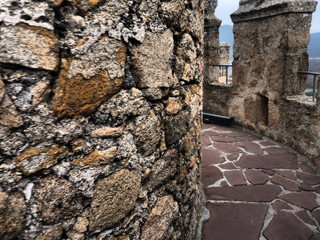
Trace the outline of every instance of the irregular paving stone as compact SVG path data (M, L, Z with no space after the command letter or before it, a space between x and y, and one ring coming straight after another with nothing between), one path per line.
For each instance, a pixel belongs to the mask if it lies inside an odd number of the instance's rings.
M211 213L211 217L208 221L204 223L203 230L203 239L231 240L255 240L259 239L260 232L262 228L264 220L265 215L267 210L267 206L263 205L255 204L244 204L240 203L236 204L230 203L216 204L208 203L207 206Z
M315 233L310 240L320 240L320 234L317 234Z
M249 136L243 136L237 137L237 140L240 141L257 141L262 140L256 137L252 136L247 135Z
M310 185L316 185L320 184L320 176L315 175L306 173L298 172L297 171L297 176L304 182Z
M315 199L316 198L316 194L308 192L301 192L297 193L292 193L281 196L278 197L288 202L306 209L310 210L310 211L319 206Z
M230 144L226 143L216 142L215 144L214 142L214 147L223 152L228 153L240 152L242 151L238 148Z
M170 195L162 197L158 200L156 205L151 211L146 222L143 226L141 230L141 240L153 240L164 239L172 222L174 221L177 216L179 212L179 206L177 202L172 199L174 198Z
M202 132L202 136L219 136L219 133L217 131L213 130L206 130Z
M225 159L219 155L221 155L221 152L212 148L213 147L202 148L202 158L203 156L202 166L207 166L211 164L216 164L225 162Z
M28 175L31 174L35 173L43 169L48 168L52 166L58 162L61 158L65 156L68 152L67 148L63 146L53 145L53 146L45 148L31 148L24 151L19 155L16 157L15 162L17 166L21 168L24 173Z
M229 154L227 157L229 161L233 161L238 159L240 155L239 153L231 153L233 154Z
M276 155L245 155L240 158L240 160L235 164L239 166L240 167L247 168L251 168L272 169L298 169L298 165L297 156L293 154L289 153L288 154Z
M274 175L274 176L270 178L273 183L278 184L285 188L286 190L293 191L298 191L299 189L299 185L295 182L289 180L283 177L278 175Z
M313 168L309 166L306 164L301 164L300 167L303 172L313 174L317 174L317 171Z
M265 174L271 175L271 176L275 174L275 172L273 170L269 169L262 169L262 172L267 173Z
M294 214L298 217L304 222L308 224L316 226L315 225L315 223L314 222L307 213L306 211L300 211Z
M291 171L287 170L289 171L283 170L275 170L276 173L286 178L293 179L291 180L296 180L297 178L295 171Z
M293 213L281 211L274 218L263 233L265 237L269 240L308 240L312 237L313 233L310 229L299 220L297 218Z
M230 137L224 136L210 136L211 141L216 142L220 142L231 143L236 141L235 139Z
M263 151L258 144L251 142L237 142L239 143L235 143L235 146L239 147L244 148L246 152L248 152L256 154L262 154L263 152Z
M315 218L319 225L320 223L320 209L316 209L318 210L314 210L312 213L312 216Z
M267 152L267 153L271 155L276 154L282 154L287 153L289 152L285 149L276 147L271 147L267 148L262 149Z
M24 227L25 223L25 215L27 208L25 201L22 195L18 194L13 194L9 195L8 193L4 192L0 192L0 238L5 240L10 239L14 239L19 236Z
M249 136L249 135L243 132L232 130L232 132L224 134L227 136L232 137L242 137Z
M206 195L208 199L215 200L230 200L238 201L261 202L269 202L275 199L280 192L282 191L280 187L275 185L255 185L253 186L241 186L221 187L209 188L205 190Z
M229 163L220 164L219 167L223 169L237 169L237 168L233 163L227 162Z
M293 210L293 208L286 202L284 202L280 200L276 200L272 205L272 207L275 211L286 210Z
M207 147L211 145L212 144L210 138L207 136L202 136L202 147Z
M211 124L207 124L203 123L202 126L203 133L204 133L209 129L213 129L211 130L215 129L216 126Z
M246 181L243 174L242 170L234 170L232 171L228 171L224 172L224 174L227 180L230 184L234 186L241 185L246 185Z
M202 168L201 173L201 181L205 187L206 187L213 184L222 178L222 175L220 171L217 167L212 166L209 166Z
M121 220L134 208L141 182L141 178L137 173L126 170L121 170L108 177L102 179L97 182L95 187L94 196L91 204L90 213L90 224L89 228L91 232L105 229L112 226Z
M316 190L316 192L320 194L320 187L317 187Z
M300 183L300 189L304 190L305 191L316 191L315 188L312 187L307 184L303 183Z
M269 177L264 173L260 171L251 169L247 169L245 172L246 178L247 176L248 181L255 185L263 184L267 182L269 179Z
M64 179L61 179L53 177L47 177L40 180L38 184L35 185L34 190L34 196L36 200L38 213L39 216L45 224L54 224L63 221L68 220L80 214L81 214L82 208L81 202L78 191L72 183Z
M272 146L276 145L276 144L269 141L264 140L264 141L259 142L259 144L261 144L263 146L267 147L268 146Z

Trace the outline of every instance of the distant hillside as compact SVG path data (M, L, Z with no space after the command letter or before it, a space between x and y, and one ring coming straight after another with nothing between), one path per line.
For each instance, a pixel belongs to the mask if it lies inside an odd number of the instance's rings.
M320 58L320 33L311 33L311 36L309 45L308 50L309 58Z
M231 45L230 52L230 58L232 61L233 57L233 45L234 41L233 36L233 27L230 25L222 25L219 30L219 38L220 42L226 42L230 44Z

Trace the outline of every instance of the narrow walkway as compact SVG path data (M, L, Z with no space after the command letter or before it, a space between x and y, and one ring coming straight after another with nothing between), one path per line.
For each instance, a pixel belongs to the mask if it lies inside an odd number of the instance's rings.
M202 235L204 240L320 240L320 176L313 167L307 164L301 156L293 154L275 143L233 128L203 124L203 160L201 174L207 200L207 208L210 212L210 218L203 223Z

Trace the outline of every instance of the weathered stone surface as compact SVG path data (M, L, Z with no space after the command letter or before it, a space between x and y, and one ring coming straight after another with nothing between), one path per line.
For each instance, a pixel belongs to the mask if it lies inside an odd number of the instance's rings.
M211 212L211 216L208 222L204 223L203 232L203 239L213 239L213 237L217 239L240 240L238 239L255 240L259 239L260 232L263 226L264 220L265 215L267 211L267 206L263 205L255 204L244 204L240 203L236 204L230 203L216 204L208 203L207 206Z
M238 168L232 163L228 162L226 163L220 164L219 167L223 169L233 170Z
M311 225L315 226L315 223L314 222L307 213L306 211L300 211L294 214L304 222Z
M293 154L283 154L281 155L245 155L235 164L239 166L239 167L250 168L272 169L282 169L280 168L289 169L298 169L298 165L297 156Z
M0 62L4 63L19 64L28 67L33 68L37 68L49 70L56 70L58 66L59 62L58 53L58 42L52 32L40 28L32 27L24 24L20 24L16 26L1 26L0 31Z
M13 194L9 195L8 193L4 192L0 192L0 238L6 240L13 239L19 236L24 227L25 221L25 215L27 208L23 197L19 194Z
M74 165L77 166L85 168L86 167L97 166L109 163L113 161L116 157L118 152L118 148L116 147L112 147L105 150L95 150L88 155L82 158L75 159L73 162Z
M172 223L176 218L179 211L179 206L177 202L173 198L171 195L168 195L158 199L156 206L152 209L145 224L143 225L141 235L141 240L154 240L163 239L170 236L166 236L170 227Z
M230 153L234 153L241 152L241 150L240 149L236 147L231 144L219 142L215 142L217 143L214 143L214 147L223 152Z
M262 154L263 152L259 145L255 143L251 142L238 142L240 143L236 143L235 146L243 148L246 152L257 154Z
M161 185L162 185L176 174L177 170L177 162L178 158L177 153L175 150L170 150L166 152L162 158L153 164L151 173L150 174L145 181L145 184L147 188L152 190L153 189Z
M283 170L275 170L276 173L284 177L289 179L296 180L297 178L295 171Z
M267 237L268 240L279 240L277 239L286 240L306 240L310 239L313 234L313 232L305 225L295 217L292 213L288 212L280 211L271 222L264 232L263 234ZM290 231L287 230L290 229Z
M255 185L262 184L266 183L269 179L267 175L264 173L260 171L251 169L247 169L245 172L246 178L247 176L248 181Z
M176 142L184 136L187 132L188 131L190 122L189 121L190 114L186 111L183 111L176 115L172 116L166 118L165 123L165 134L166 142L169 146L170 145Z
M293 208L287 203L280 200L276 200L272 205L272 208L276 211L287 209L288 210L293 210Z
M310 174L301 172L297 172L297 174L298 178L302 180L304 182L310 185L316 185L320 184L320 176Z
M202 155L203 159L202 166L207 166L211 164L216 164L225 162L225 160L222 156L221 158L221 152L212 148L213 147L207 147L202 149Z
M36 240L48 240L46 239L55 240L60 240L63 232L63 230L61 226L57 226L57 227L50 228L50 229L45 231L45 232L41 234L36 237Z
M104 127L102 128L98 128L91 132L91 136L94 137L100 138L109 137L116 137L120 136L123 132L123 128L121 127L114 128L108 127Z
M102 38L98 43L88 50L81 59L65 59L62 61L61 70L56 91L54 106L55 113L60 117L68 116L75 117L87 116L95 112L103 102L111 97L115 94L120 91L123 82L124 72L124 67L126 56L126 47L122 42L108 38ZM109 49L111 51L105 51L105 49Z
M183 107L183 105L179 98L174 98L170 97L167 102L167 105L165 109L166 113L170 115L171 114L177 114Z
M141 182L141 178L137 173L126 170L120 170L110 176L100 180L96 184L94 194L90 209L90 218L89 216L90 223L89 228L92 232L109 228L116 224L120 221L134 208Z
M223 187L209 188L205 190L206 195L209 199L216 200L230 200L239 201L262 202L270 202L276 198L281 191L281 187L274 185L259 185L255 186L241 186Z
M316 220L318 223L319 225L320 223L320 210L318 209L319 210L314 210L312 213L312 215Z
M297 182L291 181L283 177L278 175L274 175L274 176L270 178L273 183L280 185L285 189L291 191L298 191L299 189L299 184Z
M15 106L12 102L8 95L7 95L5 86L2 80L0 78L0 124L11 127L19 127L23 124L23 120L19 113L17 111Z
M242 170L231 170L233 171L228 171L224 172L224 174L227 180L232 186L245 185L246 185L246 181L243 174Z
M313 210L314 208L319 207L319 204L315 201L316 196L314 193L306 192L301 192L297 193L292 193L281 196L278 197L288 202L301 207L309 210Z
M35 185L34 190L34 196L36 201L38 214L39 216L45 224L53 224L58 223L62 221L68 220L80 214L83 207L82 206L80 201L80 197L75 186L65 179L61 179L53 177L46 177L48 178L41 179L38 184Z
M201 174L201 181L205 187L209 187L208 186L213 184L222 178L222 175L220 171L217 167L213 166L208 166L203 168L202 167Z
M17 156L15 160L16 165L21 168L22 171L27 175L35 173L43 169L48 168L52 166L58 162L61 158L67 155L68 151L66 147L62 147L57 145L53 145L53 146L45 148L31 148L27 150L26 150Z
M137 83L140 88L150 88L171 87L173 83L173 79L171 67L171 63L173 54L173 33L169 30L167 30L161 34L147 33L144 41L141 45L137 46L132 49L132 61L133 67L132 72L133 76L137 79Z
M197 66L195 61L197 56L196 51L192 37L188 34L184 34L179 44L176 52L177 56L175 70L176 74L180 81L181 80L186 81L188 82L193 80Z

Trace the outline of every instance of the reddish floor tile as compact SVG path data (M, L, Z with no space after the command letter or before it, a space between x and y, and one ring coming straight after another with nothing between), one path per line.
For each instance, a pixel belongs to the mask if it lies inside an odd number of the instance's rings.
M209 136L207 137L214 136L219 136L220 133L214 130L210 130L212 129L208 130L202 132L202 136Z
M224 187L229 186L227 182L226 181L222 181L220 184L221 187Z
M286 202L280 200L276 200L272 205L272 207L275 211L286 210L293 210L293 208Z
M314 188L309 185L304 183L300 183L300 189L304 191L316 191L315 188Z
M202 184L206 187L213 184L217 181L221 179L222 177L222 175L219 169L213 166L208 166L206 167L201 169L201 180Z
M275 175L271 177L271 181L276 184L281 185L285 189L291 191L298 191L299 189L299 184L290 180L287 179L283 177L278 175Z
M216 164L225 162L225 159L222 157L220 157L221 153L220 151L216 150L211 147L207 147L202 149L202 155L203 159L202 162L202 166L207 166L211 164Z
M301 164L300 167L303 172L312 174L316 174L318 172L313 168L311 167L306 164Z
M244 132L240 131L235 130L237 131L233 131L230 133L225 134L230 137L238 137L236 138L241 137L249 137L250 135Z
M298 165L297 156L293 154L282 154L280 155L246 155L242 156L240 160L236 163L237 166L245 168L251 168L272 169L297 169Z
M292 193L281 196L279 196L279 198L288 202L306 209L310 210L310 211L317 207L319 207L318 203L315 200L316 196L314 193L308 192L300 192L296 193Z
M267 153L271 155L278 154L282 154L287 153L289 152L285 149L276 147L271 147L267 148L262 149L267 152Z
M263 151L258 144L251 142L244 142L246 141L242 142L235 143L235 146L243 148L246 152L253 153L259 155L257 154L262 154L263 152Z
M320 176L315 175L306 173L298 172L297 173L298 178L302 180L304 182L310 185L316 185L320 184Z
M224 163L218 166L220 167L220 168L229 170L236 169L238 168L234 165L235 164L228 162L230 163Z
M245 174L249 182L255 185L263 184L267 182L269 179L269 177L264 173L260 171L251 169L247 169L245 172Z
M262 173L263 172L271 176L275 174L275 172L273 170L269 169L262 169Z
M214 147L221 151L227 153L231 153L240 152L242 151L238 148L230 144L226 143L216 142L215 144L214 142Z
M236 141L236 139L231 137L225 136L210 136L211 141L216 142L220 142L231 143Z
M266 147L271 146L277 145L275 143L265 140L260 142L261 145Z
M296 173L295 171L279 170L275 170L276 173L284 177L289 179L296 180L297 178Z
M256 204L231 204L233 203L215 204L209 203L207 206L211 213L209 221L204 223L203 232L203 239L210 240L255 240L259 239L260 232L262 228L265 216L267 210L267 206Z
M209 188L204 190L208 199L215 200L231 200L238 201L261 202L270 202L274 200L281 191L280 187L276 185L252 185L248 186L235 186L225 187Z
M264 232L264 236L269 240L308 240L313 236L313 232L305 225L300 221L298 220L296 216L289 212L286 212L280 211L274 218Z
M316 234L312 235L314 236L309 240L320 240L320 233Z
M227 180L232 186L245 185L246 185L246 181L242 172L242 170L232 170L234 171L230 171L224 172L224 174Z
M305 223L315 226L315 223L314 222L310 217L306 211L300 211L294 214L299 218Z
M261 139L257 137L248 135L246 136L237 137L237 139L239 142L242 141L260 141Z
M215 125L209 124L207 124L203 123L202 125L202 129L203 131L209 129L214 129L215 127Z
M314 210L312 213L312 216L315 218L319 225L320 223L320 209L316 209L318 210Z
M239 153L231 153L233 154L229 154L227 157L229 161L234 161L238 159L240 155Z
M210 138L209 140L209 136L202 136L202 147L207 147L211 145L212 144Z

